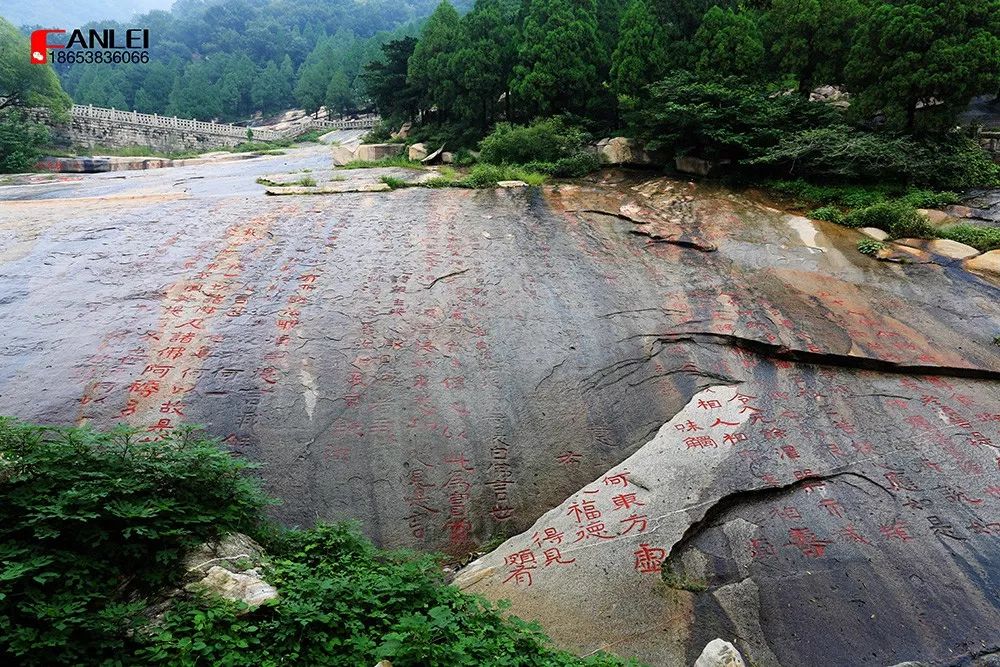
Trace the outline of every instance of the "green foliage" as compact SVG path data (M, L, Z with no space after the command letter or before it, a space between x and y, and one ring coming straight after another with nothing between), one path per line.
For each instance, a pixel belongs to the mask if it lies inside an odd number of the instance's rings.
M400 155L399 156L383 158L379 160L355 160L337 168L342 169L363 169L385 167L396 167L419 170L425 169L419 161L411 161L406 156Z
M800 180L793 181L771 181L766 185L769 189L792 198L801 205L819 204L836 206L853 209L862 208L891 200L897 200L913 208L933 208L957 203L960 197L954 192L907 188L896 185L819 185Z
M967 224L958 224L949 226L939 229L937 233L939 237L956 241L973 247L982 252L986 252L1000 249L1000 228L994 227L978 226Z
M865 238L857 241L857 250L864 255L873 256L887 247L883 242L870 238Z
M398 189L408 187L412 185L412 183L404 179L387 175L383 175L380 179L381 182L389 185L391 189Z
M416 115L421 92L408 83L408 62L414 51L417 41L414 37L408 36L401 39L388 42L381 47L381 57L366 64L360 76L361 85L383 118L383 123L386 127L385 138L389 136L388 119L409 118Z
M601 161L597 155L589 152L580 152L572 156L561 158L553 162L546 162L534 161L524 164L523 168L528 171L540 173L559 178L579 178L601 169Z
M791 74L798 82L800 92L807 93L820 84L841 82L852 35L863 9L857 0L773 0L770 10L764 17L765 29L771 44L770 49L781 72Z
M466 124L475 123L480 137L502 112L511 115L509 86L517 55L519 23L518 17L521 7L520 0L477 0L472 11L462 18L460 46L455 56L457 65L459 90L455 109L449 110Z
M716 79L699 77L688 72L677 72L650 87L650 99L636 102L627 115L629 122L650 149L664 148L681 153L693 153L709 158L746 159L755 157L779 144L787 134L830 124L839 118L839 113L829 106L811 103L796 95L774 95L765 87L748 84L737 78Z
M540 162L554 162L560 159L574 156L581 151L588 137L579 129L567 124L562 118L550 118L537 121L530 125L524 126L501 123L481 142L481 161L494 164L522 164L535 161Z
M840 124L783 133L775 145L765 148L748 165L766 172L850 181L884 181L942 188L965 188L995 185L1000 177L1000 167L973 141L957 133L934 137L916 138L905 135L890 135L854 128Z
M854 38L846 68L847 79L853 93L852 112L860 119L882 114L888 127L911 132L918 130L946 131L954 125L957 114L964 110L974 95L997 92L1000 85L1000 0L901 0L897 2L873 2L866 10Z
M830 222L838 224L843 224L845 216L839 208L832 206L825 206L814 210L807 214L812 219Z
M934 227L911 206L899 201L886 201L852 211L843 222L846 226L858 228L863 227L872 227L881 229L889 233L892 238L934 238L936 234Z
M598 111L602 106L610 106L607 93L600 85L606 57L597 30L596 6L593 0L527 0L517 62L510 87L519 104L521 116L528 118L567 111L574 112Z
M557 667L575 665L606 666L626 664L619 660L600 655L582 659L552 648L538 627L513 617L504 618L497 607L445 585L440 567L431 556L379 551L347 525L336 525L286 533L273 544L273 566L266 575L282 593L277 603L240 617L232 606L203 600L176 605L165 617L142 656L145 664L178 666L223 664L234 667L285 664L356 667L387 659L399 667L434 665L469 665Z
M648 0L631 0L621 18L620 35L617 45L613 52L611 62L611 85L615 94L634 97L641 95L645 87L663 75L667 61L666 34L656 19Z
M713 6L707 11L701 24L693 39L696 72L703 76L740 76L748 78L762 78L763 73L764 49L763 41L757 23L747 11L736 11Z
M3 100L0 104L0 111L8 108L25 107L43 107L48 109L58 117L62 117L69 108L71 103L69 97L63 90L51 66L32 64L29 59L30 48L28 39L6 20L0 17L0 96Z
M157 442L141 442L136 433L120 430L104 434L84 429L42 428L0 418L0 614L0 654L11 664L46 666L56 664L98 664L116 659L136 640L130 633L141 621L142 600L176 579L182 557L189 547L228 531L250 531L257 527L265 500L256 484L244 475L248 465L235 459L215 444L182 431Z
M519 167L507 165L498 165L479 163L472 168L469 174L461 183L467 187L476 188L495 188L499 181L520 180L530 185L535 186L543 184L546 179L545 175Z
M42 154L42 149L48 141L49 137L48 131L44 126L28 121L18 109L9 109L0 113L0 173L14 173L32 171L36 163Z
M426 110L436 105L439 109L448 110L455 106L460 65L456 58L457 48L461 33L459 15L453 6L446 0L442 0L436 9L423 26L420 37L408 62L408 72L407 83L415 89L421 91L420 107Z

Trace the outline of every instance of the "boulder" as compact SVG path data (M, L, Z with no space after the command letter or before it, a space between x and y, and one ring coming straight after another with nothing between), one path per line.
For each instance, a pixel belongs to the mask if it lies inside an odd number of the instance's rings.
M951 259L960 260L971 258L981 254L977 249L962 243L947 239L925 239L905 238L894 241L898 245L923 251Z
M428 151L426 145L423 143L412 144L408 149L408 159L412 161L420 161L428 156Z
M871 227L866 227L858 230L863 234L878 241L885 241L889 238L889 234L883 230Z
M332 145L332 150L333 164L336 166L343 166L355 160L356 152L358 148L358 145Z
M355 159L363 161L376 161L388 158L396 157L402 155L406 147L404 144L386 143L380 144L360 144L355 153Z
M212 566L204 578L187 586L186 590L212 593L229 600L244 602L252 609L268 601L278 599L278 593L276 589L261 578L255 569L244 572L232 572L220 566Z
M652 158L636 140L624 137L604 138L597 145L597 154L603 163L613 166L640 166L653 164Z
M928 243L926 249L931 253L958 260L968 259L981 254L977 249L962 243L948 239L934 239Z
M409 122L405 122L400 128L397 132L391 134L392 139L404 139L408 137L413 124Z
M936 227L941 227L949 224L953 224L957 222L955 218L947 213L947 212L935 209L918 209L918 212L924 216L930 224Z
M745 667L745 664L740 653L732 644L721 639L715 639L708 643L696 661L693 667Z
M451 152L444 151L440 153L441 162L444 164L452 164L454 161L454 154Z
M982 275L995 281L1000 281L1000 250L994 250L982 254L970 259L966 260L964 265L967 270Z
M713 162L708 160L691 156L675 156L675 167L677 171L702 176L708 176L715 166Z

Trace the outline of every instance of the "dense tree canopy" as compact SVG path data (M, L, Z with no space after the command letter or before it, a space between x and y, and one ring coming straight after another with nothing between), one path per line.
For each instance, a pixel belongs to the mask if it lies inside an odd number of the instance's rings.
M631 0L622 16L618 43L612 55L611 75L612 87L617 95L639 95L647 85L659 79L664 74L667 61L666 34L659 26L648 0Z

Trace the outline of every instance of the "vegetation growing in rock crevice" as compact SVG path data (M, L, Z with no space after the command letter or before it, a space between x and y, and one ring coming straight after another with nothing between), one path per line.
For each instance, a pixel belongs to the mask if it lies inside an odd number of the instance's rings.
M584 659L554 649L536 626L501 614L502 609L445 585L441 566L433 556L378 550L350 526L319 526L305 531L277 529L261 513L267 502L245 463L189 430L144 443L135 432L45 428L0 418L0 657L5 663L37 667L59 664L132 665L238 665L252 667L287 664L357 666L388 658L397 666L478 665L557 667L575 665L609 666L627 664L603 655ZM231 531L246 532L267 546L270 557L263 576L279 590L279 598L251 611L237 603L180 592L154 626L150 624L149 604L182 581L182 559L192 547Z

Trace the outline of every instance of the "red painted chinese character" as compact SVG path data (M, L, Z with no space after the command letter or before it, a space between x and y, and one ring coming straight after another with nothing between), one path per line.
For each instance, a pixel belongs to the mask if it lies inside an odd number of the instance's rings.
M563 565L574 563L576 559L564 560L563 559L559 548L552 547L544 550L545 561L544 566L546 567L554 563L556 564Z
M568 508L567 515L572 515L578 523L582 523L583 518L590 520L601 518L602 514L601 511L597 509L594 501L585 499L578 503L576 501Z
M634 553L635 559L635 569L639 572L644 574L657 573L662 570L662 565L667 555L664 549L651 547L643 542Z
M799 549L804 556L814 558L818 558L823 556L827 547L832 543L828 540L819 539L811 529L807 528L793 528L789 530L790 541L784 546L794 546Z
M648 519L647 515L638 515L634 514L619 522L624 524L628 524L621 533L621 535L629 534L635 527L639 533L643 532L647 529Z
M897 521L892 524L884 525L879 526L879 530L886 539L897 539L904 542L911 540L912 538L908 531L908 526L902 521Z
M688 449L707 448L716 448L719 446L711 436L693 436L684 439L684 442Z
M635 493L629 493L627 494L622 494L612 497L612 501L614 506L614 510L623 509L629 509L633 506L643 506L646 504L637 500Z

